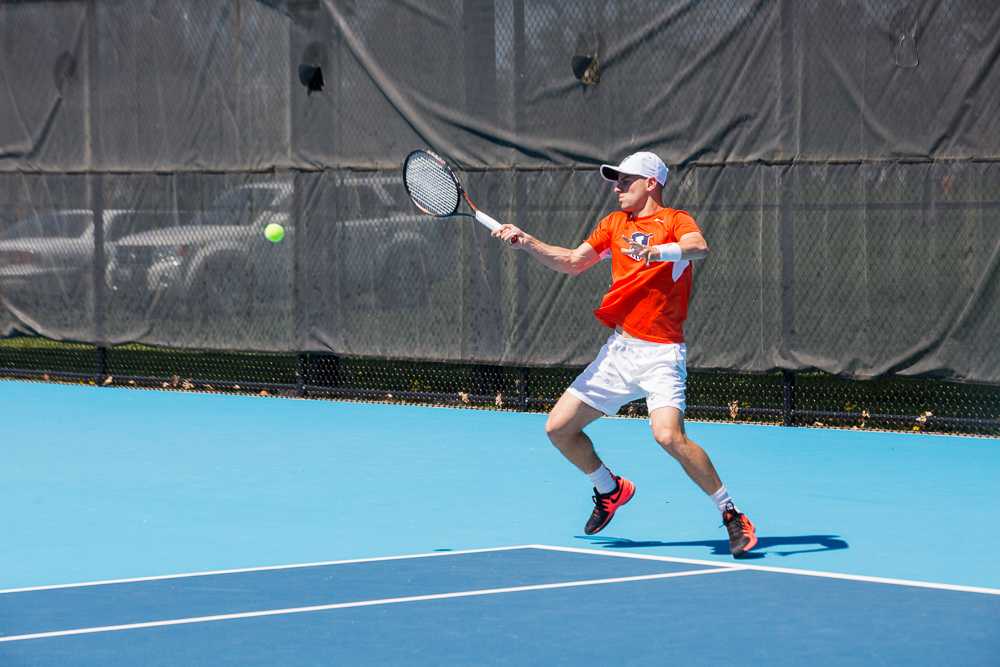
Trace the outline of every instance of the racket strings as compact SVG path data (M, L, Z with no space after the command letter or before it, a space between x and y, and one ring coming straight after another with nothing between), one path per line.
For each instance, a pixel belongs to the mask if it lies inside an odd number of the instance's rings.
M404 176L409 193L415 204L432 215L443 216L450 215L456 211L459 201L459 188L445 167L429 156L415 153L407 163Z

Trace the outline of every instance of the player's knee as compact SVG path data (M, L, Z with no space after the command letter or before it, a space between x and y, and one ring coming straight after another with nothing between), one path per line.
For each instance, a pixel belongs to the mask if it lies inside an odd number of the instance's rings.
M545 428L546 434L550 440L555 446L560 447L564 443L571 439L575 431L569 424L561 420L555 419L550 415L546 423Z
M668 453L677 458L682 452L687 442L684 434L680 429L663 428L654 430L653 435L657 443Z

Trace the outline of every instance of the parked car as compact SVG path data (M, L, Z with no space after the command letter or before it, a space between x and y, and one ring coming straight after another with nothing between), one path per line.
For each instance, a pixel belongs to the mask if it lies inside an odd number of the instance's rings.
M208 346L253 346L259 339L247 324L265 322L272 327L287 327L291 303L291 290L286 285L292 262L291 240L295 233L290 217L292 188L290 182L279 180L244 184L223 193L204 209L186 212L172 224L124 236L115 242L111 282L116 293L138 287L143 291L144 317L155 329L146 339L165 344ZM264 228L274 221L287 229L285 243L271 244L263 235Z
M293 306L293 274L300 271L299 289L311 290L306 299L334 299L353 308L413 308L425 305L429 286L457 272L457 236L461 227L452 221L438 221L414 211L398 177L384 174L355 173L334 175L308 213L308 245L296 250L297 223L293 215L294 184L288 178L246 183L226 191L201 211L140 211L120 209L104 210L104 274L107 312L105 333L115 342L142 338L154 328L172 327L177 330L207 322L228 330L217 335L236 335L248 322L272 319L280 327ZM93 212L85 208L46 212L21 221L0 233L0 298L25 323L55 337L79 338L93 321L95 261ZM286 228L285 241L272 245L262 232L272 221Z
M290 180L278 180L243 184L221 194L212 204L177 226L127 236L115 242L115 288L138 280L152 293L165 293L164 301L185 300L189 310L203 311L221 319L245 316L250 302L287 306L292 298L292 273L295 269L296 222L292 213L294 186ZM333 280L332 271L344 295L385 303L420 305L427 284L454 269L448 262L435 261L435 253L450 240L438 237L443 228L402 206L409 203L398 177L376 174L363 174L340 177L336 184L335 204L330 209L310 212L310 246L301 250L299 270L306 281ZM283 225L286 239L277 244L268 243L262 232L270 222ZM330 230L316 229L322 223L331 225ZM325 243L330 246L319 250L312 246Z
M436 219L416 211L397 175L357 173L343 176L336 182L337 199L342 200L331 223L337 227L335 245L330 255L331 264L338 274L338 282L342 297L368 302L374 307L421 307L425 305L429 288L457 271L460 263L456 257L458 222Z
M0 298L20 323L51 337L89 339L94 335L95 276L99 270L95 264L96 234L93 211L89 209L60 209L37 214L24 219L0 232ZM114 270L107 260L118 237L146 225L163 226L165 213L119 209L109 209L102 212L105 256L105 284L110 287L110 276Z

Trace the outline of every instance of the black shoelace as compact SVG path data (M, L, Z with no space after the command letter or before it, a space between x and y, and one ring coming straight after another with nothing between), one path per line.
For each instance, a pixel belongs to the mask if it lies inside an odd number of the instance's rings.
M595 506L594 514L596 515L599 513L604 514L606 510L603 504L602 500L607 497L607 495L603 496L600 494L596 494L592 496Z

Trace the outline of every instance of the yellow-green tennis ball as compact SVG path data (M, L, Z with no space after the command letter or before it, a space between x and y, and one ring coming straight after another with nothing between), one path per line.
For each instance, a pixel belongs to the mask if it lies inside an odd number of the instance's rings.
M284 238L285 232L282 225L275 223L270 223L265 227L264 234L268 240L275 243L280 242Z

